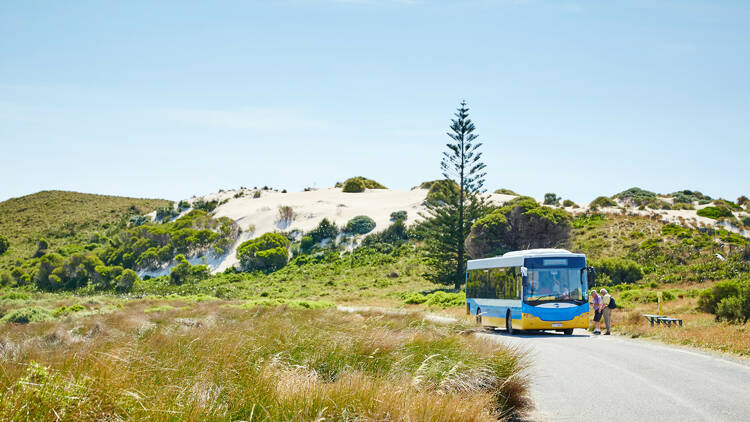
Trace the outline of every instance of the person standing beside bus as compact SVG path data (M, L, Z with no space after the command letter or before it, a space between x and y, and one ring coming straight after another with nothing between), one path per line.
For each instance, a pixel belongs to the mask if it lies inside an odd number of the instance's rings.
M602 312L603 318L605 323L606 331L603 335L610 335L611 323L611 316L612 310L609 306L612 299L611 296L606 289L603 288L599 291L602 298Z
M592 290L590 295L591 299L590 303L594 310L594 315L593 319L595 326L593 334L596 335L601 335L600 322L602 317L602 313L603 303L602 299L596 291Z

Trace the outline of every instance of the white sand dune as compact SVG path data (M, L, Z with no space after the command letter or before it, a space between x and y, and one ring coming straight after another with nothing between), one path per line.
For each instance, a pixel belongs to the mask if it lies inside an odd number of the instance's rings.
M380 189L367 190L360 193L345 193L339 188L326 188L317 190L286 193L269 190L260 190L260 197L253 198L255 190L239 189L219 192L191 199L190 202L200 199L207 201L227 201L214 210L215 217L225 216L235 220L242 230L240 237L234 242L227 253L219 257L189 257L191 264L208 264L214 274L237 264L236 249L243 242L268 232L297 230L304 232L312 230L325 218L342 228L354 216L366 215L376 222L375 232L385 230L391 223L390 214L395 211L406 211L408 215L407 224L412 224L422 219L419 214L427 211L424 205L428 190L424 189L402 190ZM724 228L750 237L750 234L730 225L719 225L715 220L698 216L695 210L640 210L620 202L626 213L631 215L654 216L664 221L690 226ZM515 197L511 195L487 194L492 203L500 205ZM291 206L295 217L290 221L281 221L279 210L284 206ZM170 268L166 266L156 271L142 273L154 276L168 274ZM607 207L599 210L604 213L622 214L620 207ZM588 211L589 207L569 208L565 210L574 214Z

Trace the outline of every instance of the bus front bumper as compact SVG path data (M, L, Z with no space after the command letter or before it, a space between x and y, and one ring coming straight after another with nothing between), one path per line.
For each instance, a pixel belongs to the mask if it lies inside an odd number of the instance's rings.
M521 323L522 327L518 327L524 330L558 330L578 328L583 328L587 329L589 325L589 312L585 312L578 316L577 316L570 320L564 321L545 321L530 314L523 314Z

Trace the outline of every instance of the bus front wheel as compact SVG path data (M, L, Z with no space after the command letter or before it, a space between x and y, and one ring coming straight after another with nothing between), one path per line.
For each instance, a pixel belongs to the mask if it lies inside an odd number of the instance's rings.
M565 335L569 336L573 334L573 329L566 329L564 330L563 331L564 335Z
M514 331L512 325L512 320L510 312L509 311L506 315L506 330L509 335L513 335L514 333Z

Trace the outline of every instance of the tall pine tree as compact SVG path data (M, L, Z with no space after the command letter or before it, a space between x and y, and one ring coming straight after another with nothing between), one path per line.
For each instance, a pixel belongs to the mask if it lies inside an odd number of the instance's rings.
M448 180L455 182L458 187L457 191L450 194L442 201L426 201L427 213L423 216L426 220L422 226L424 238L426 242L426 259L431 271L426 275L434 281L445 284L452 284L459 290L464 281L466 258L464 242L470 231L472 224L488 212L488 207L482 195L485 175L485 165L481 160L482 153L477 150L483 143L476 142L478 136L474 134L475 125L469 118L469 108L464 100L455 113L456 118L451 120L450 130L447 134L451 139L441 161L442 174Z

